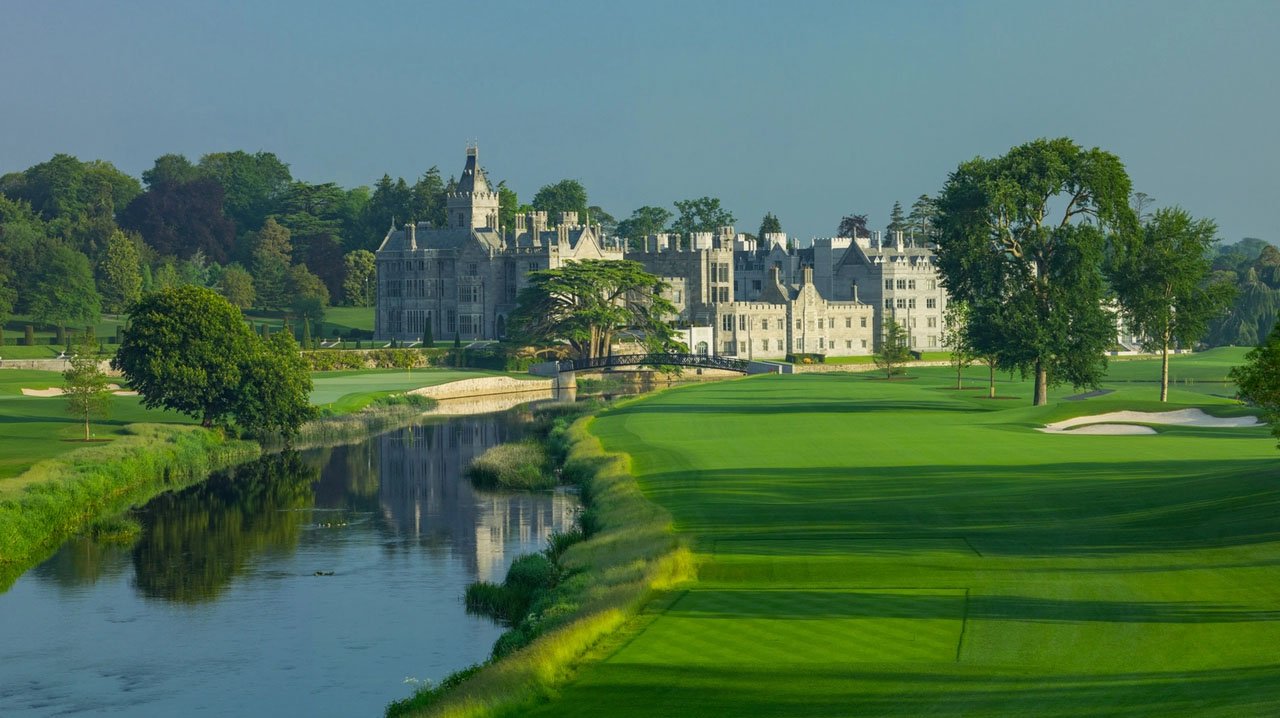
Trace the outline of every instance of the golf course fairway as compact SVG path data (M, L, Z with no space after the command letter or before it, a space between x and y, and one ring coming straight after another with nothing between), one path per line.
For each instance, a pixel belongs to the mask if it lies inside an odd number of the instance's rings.
M698 578L657 599L549 701L530 714L541 716L1231 716L1280 716L1280 453L1266 428L1159 427L1149 436L1049 435L1035 430L1046 423L1078 415L1200 407L1215 415L1241 415L1219 368L1205 368L1202 383L1171 386L1169 405L1156 404L1157 385L1134 383L1140 367L1130 365L1105 395L1069 402L1070 388L1055 390L1047 407L1030 407L1030 384L1003 380L998 391L1017 400L983 400L985 371L974 370L972 388L956 392L954 371L915 368L912 381L876 381L871 374L764 376L674 389L606 410L589 427L609 451L628 453L644 495L666 508L699 561Z

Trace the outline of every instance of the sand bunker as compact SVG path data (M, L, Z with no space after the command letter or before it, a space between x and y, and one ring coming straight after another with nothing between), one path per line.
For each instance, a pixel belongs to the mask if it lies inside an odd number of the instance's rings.
M55 397L63 395L63 389L58 387L42 389L22 388L21 392L23 396L46 397ZM116 384L107 384L106 389L117 395L126 396L136 396L138 392L132 391L122 391L120 386Z
M1039 430L1046 433L1059 433L1105 435L1155 434L1155 429L1138 424L1157 424L1220 428L1229 427L1251 427L1261 424L1255 416L1224 417L1214 417L1198 409L1183 409L1166 412L1150 412L1122 411L1090 416L1077 417L1049 424Z

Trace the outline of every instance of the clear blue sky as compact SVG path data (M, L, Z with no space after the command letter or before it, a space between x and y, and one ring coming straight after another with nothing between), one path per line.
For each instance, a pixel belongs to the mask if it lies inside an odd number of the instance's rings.
M621 219L639 206L705 195L718 196L736 216L739 230L754 232L766 210L777 214L788 232L802 238L831 235L843 213L866 212L873 227L883 227L893 201L936 192L959 162L1043 136L1064 136L1116 153L1128 167L1135 189L1218 221L1226 241L1254 235L1276 241L1280 110L1280 2L631 2L128 2L5 1L0 8L0 172L22 169L60 152L109 160L136 177L160 154L262 149L277 153L301 180L368 186L384 173L413 179L434 164L448 176L461 170L465 141L478 139L483 165L529 200L541 185L568 177L582 180L592 200Z

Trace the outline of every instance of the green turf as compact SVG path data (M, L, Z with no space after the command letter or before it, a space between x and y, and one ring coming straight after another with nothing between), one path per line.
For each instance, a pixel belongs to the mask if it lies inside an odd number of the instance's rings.
M882 382L854 374L768 376L676 389L604 412L591 427L609 449L628 452L645 495L666 507L703 561L698 580L633 629L610 655L586 666L557 699L534 712L542 716L1280 716L1280 454L1265 428L1168 430L1154 436L1043 435L1033 427L1066 416L1156 406L1157 385L1136 383L1159 364L1149 360L1112 365L1123 378L1107 396L1068 402L1077 389L1055 388L1048 408L1029 407L1030 385L1001 376L1000 394L1019 396L1017 401L986 401L975 391L950 391L955 379L945 367L914 369L915 381ZM1197 405L1216 413L1238 412L1228 398L1175 386L1169 408ZM1178 359L1181 369L1208 379L1239 352Z
M21 395L21 388L37 389L62 386L62 375L57 372L6 369L0 371L0 497L22 488L18 479L12 479L37 461L59 455L83 446L83 425L66 412L66 401L60 397L30 397ZM108 419L93 419L91 426L93 437L99 439L114 438L123 435L125 425L137 422L193 423L191 419L175 413L144 409L136 396L113 396Z
M339 412L357 411L380 397L413 389L466 379L488 376L508 376L503 372L476 370L422 369L409 372L397 369L376 369L324 372L312 373L313 387L311 398L313 404Z

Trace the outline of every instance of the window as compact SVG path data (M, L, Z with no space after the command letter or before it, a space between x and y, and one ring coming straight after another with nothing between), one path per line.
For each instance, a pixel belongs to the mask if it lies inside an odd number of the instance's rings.
M763 340L762 341L762 351L763 351L767 352L769 347L769 340L765 339Z
M897 298L897 309L905 309L907 306L905 298Z
M825 347L825 338L823 337L819 337L819 349L824 349Z
M865 349L866 347L867 349L867 340L862 338L861 343L861 348Z
M937 317L927 317L927 327L931 328L935 328L937 325Z
M846 349L851 349L852 347L852 340L846 340Z
M936 298L926 298L926 307L931 309L936 308L936 304L937 302Z
M727 283L729 280L729 271L730 267L729 263L718 263L718 280L723 283Z
M457 331L456 311L451 309L446 311L446 331L452 335Z
M937 280L926 280L926 289L933 290L937 289Z
M901 290L907 288L907 281L902 279L896 280L896 288Z
M907 288L913 290L916 288L916 281L914 280L908 280L907 284Z
M461 314L458 318L459 322L458 331L460 334L473 335L473 315L469 314Z
M778 339L776 342L776 350L778 351L782 351L784 350L783 341L784 340Z
M731 341L725 341L724 344L724 354L731 355L735 352L733 351L734 343Z
M847 328L851 328L852 326L852 318L850 317L846 317L845 320L845 327Z
M729 292L729 287L720 287L719 289L721 302L726 302L730 301Z
M763 330L767 330L768 328L768 319L766 318L762 318L761 321L761 329ZM767 350L767 345L766 348Z
M756 292L760 292L762 288L762 284L761 280L752 280L752 290Z
M916 297L912 297L908 299L908 308L916 308Z
M538 262L529 262L527 265L527 271L532 272L538 270Z
M890 298L886 298L884 301L884 305L887 310L893 308L893 300Z
M928 340L928 346L937 346L937 339L936 335L929 335Z
M803 327L802 320L800 319L796 319L795 324L795 328L800 331Z
M678 304L682 303L682 290L674 290L674 296L673 303Z
M722 315L722 331L732 331L734 323L734 315L730 314Z
M891 279L886 279L885 282L885 290L889 290L893 289L893 280Z
M741 341L740 343L739 341L739 352L744 354L747 350L746 342L745 341Z
M748 327L748 319L747 315L739 315L738 319L739 321L739 330L745 331Z
M867 319L865 316L860 318L860 327L865 328L867 327Z
M425 261L423 260L419 260L418 264L418 268L421 272L421 270L425 270Z
M467 276L477 276L478 273L477 268L477 263L468 263L466 272Z

